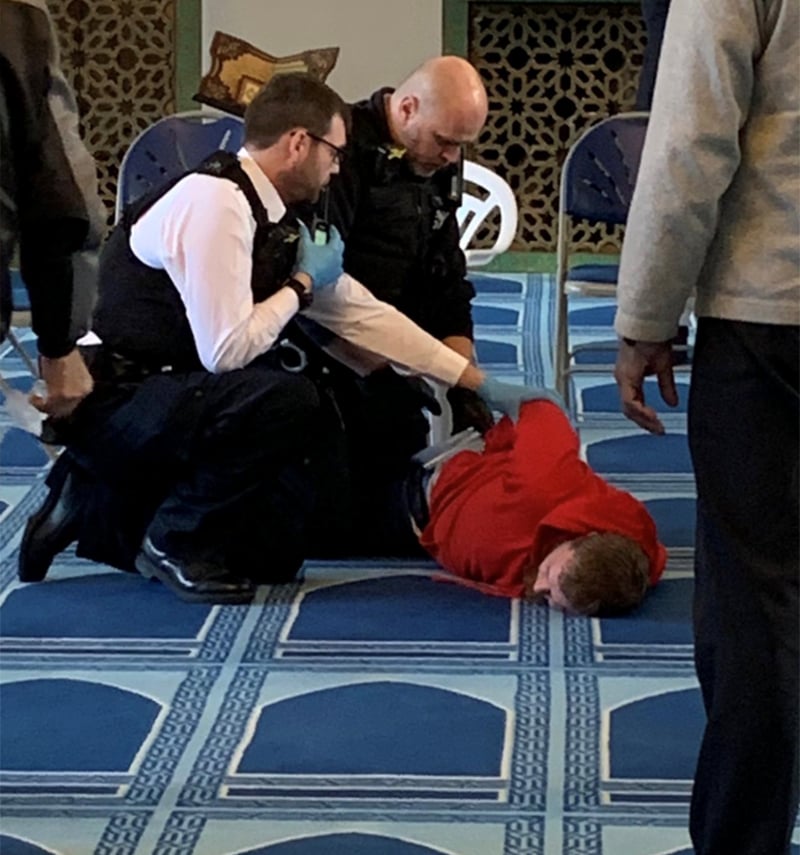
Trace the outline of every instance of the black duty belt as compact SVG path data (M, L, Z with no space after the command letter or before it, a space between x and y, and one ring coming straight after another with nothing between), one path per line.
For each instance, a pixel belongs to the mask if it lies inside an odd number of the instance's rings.
M156 362L151 363L124 355L106 346L100 345L81 346L80 350L95 381L118 384L139 383L153 376L204 370L200 364L176 365ZM274 367L290 373L304 373L317 380L325 378L337 364L315 342L292 329L291 335L284 336L269 351L257 359Z
M171 373L178 370L199 370L199 366L194 368L173 366L168 364L149 363L123 355L102 344L79 347L80 351L92 375L93 379L100 382L123 383L139 383L152 376Z

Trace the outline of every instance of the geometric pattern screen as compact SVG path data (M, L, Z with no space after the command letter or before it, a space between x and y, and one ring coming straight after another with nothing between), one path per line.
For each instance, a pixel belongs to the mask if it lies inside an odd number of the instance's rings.
M570 146L585 129L603 117L633 109L646 38L638 4L469 3L468 59L478 68L489 94L490 108L486 127L468 155L504 177L512 188L518 201L520 218L513 250L553 252L556 246L560 170ZM575 234L576 249L613 252L619 248L620 230L586 226ZM488 240L496 231L497 223L489 223L480 237Z
M83 0L49 0L48 5L58 33L61 49L61 65L76 94L81 117L81 134L98 165L101 196L109 213L114 212L118 167L128 147L137 134L156 120L176 111L175 74L176 0L105 0L98 2Z
M585 128L602 117L632 109L646 40L638 3L485 3L469 2L468 57L479 70L490 95L490 111L486 127L468 155L496 171L509 182L518 200L520 217L513 250L551 252L555 250L560 168L570 145ZM93 3L82 0L52 0L49 4L60 38L62 66L78 97L82 134L98 164L101 194L109 212L113 211L119 165L131 141L153 121L176 110L175 72L176 0L105 0ZM579 248L615 252L622 236L619 228L587 228L575 235ZM488 220L478 242L490 242L499 224Z

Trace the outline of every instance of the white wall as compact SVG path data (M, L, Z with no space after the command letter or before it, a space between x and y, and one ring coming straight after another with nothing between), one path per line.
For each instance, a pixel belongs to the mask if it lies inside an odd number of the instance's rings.
M203 73L207 71L210 63L208 48L215 31L219 30L240 37L274 56L283 56L314 48L338 46L340 50L337 62L327 81L346 100L358 100L382 85L395 85L424 59L441 53L442 35L442 0L202 0Z

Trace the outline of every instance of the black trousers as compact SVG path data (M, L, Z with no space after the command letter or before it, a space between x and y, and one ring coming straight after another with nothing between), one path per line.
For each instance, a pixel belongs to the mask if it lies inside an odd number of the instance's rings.
M800 348L797 328L703 318L699 321L690 392L689 435L698 488L694 616L696 665L707 717L693 790L690 827L696 855L783 855L787 853L798 806L798 740L800 605L797 592L800 574L798 482Z
M243 369L215 375L204 371L150 376L141 383L109 386L101 383L81 407L65 434L71 459L89 474L89 487L78 553L128 570L145 530L157 545L177 556L223 561L233 570L260 582L285 581L299 568L304 555L304 538L316 498L314 466L324 445L326 425L316 386L305 376L288 373L267 364L254 363Z
M332 370L329 376L338 412L344 426L345 446L340 452L347 460L346 473L335 479L328 473L320 487L320 507L329 509L323 514L318 514L313 541L313 556L323 558L360 555L414 557L425 555L410 527L404 496L404 483L413 455L427 445L429 425L423 409L425 405L436 406L432 390L420 379L402 377L389 368L360 379L347 369Z

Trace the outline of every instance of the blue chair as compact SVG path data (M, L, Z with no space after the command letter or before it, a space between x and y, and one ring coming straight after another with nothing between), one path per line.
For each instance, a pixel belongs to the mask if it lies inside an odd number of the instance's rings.
M18 269L10 269L12 289L12 304L13 308L11 323L6 335L7 341L34 378L39 378L38 366L13 327L31 327L31 310L30 299ZM0 403L10 411L9 397L21 389L27 392L29 384L18 385L19 378L9 381L0 373ZM23 444L17 450L24 456L33 454L31 465L39 465L35 461L40 452L29 445L26 452L24 449L28 440L24 436L15 438L13 442ZM53 460L57 457L59 452L49 445L43 443L42 447L48 459ZM15 420L12 416L12 425Z
M31 312L30 299L18 269L12 267L10 271L12 290L12 302L13 310L11 320L12 325L7 332L7 339L23 363L29 370L34 377L38 377L38 367L33 359L21 342L13 327L29 327L31 323Z
M516 234L518 222L518 206L513 192L505 179L488 168L470 160L463 160L464 186L461 203L456 213L460 234L459 244L465 255L467 267L470 271L488 264L495 258L509 249ZM449 402L446 397L446 386L433 383L436 397L442 410L441 416L432 416L430 420L431 427L430 442L434 444L445 441L450 435L452 428L452 414ZM492 246L484 248L470 246L484 222L495 212L499 218L498 230Z
M574 229L579 223L625 225L636 180L648 122L648 112L619 114L602 120L585 131L571 147L563 166L560 185L557 252L557 307L554 343L555 388L568 400L570 392L570 375L578 371L608 370L609 364L574 364L575 352L581 348L569 348L569 332L568 303L570 295L582 295L590 297L614 297L619 266L609 262L609 256L598 253L598 262L573 265L570 261L575 253ZM590 346L596 350L599 344L595 342ZM617 346L612 340L607 347Z
M208 156L219 149L235 152L242 146L244 130L243 119L230 115L197 110L179 113L159 119L135 138L128 149L121 163L118 180L115 213L115 222L119 220L122 210L139 197L200 164Z
M460 245L465 254L468 269L486 265L496 257L510 248L516 233L518 221L518 208L512 189L504 179L488 168L470 160L463 160L463 177L465 185L476 188L478 193L463 191L461 204L456 213L460 231ZM499 215L499 228L494 244L489 248L470 248L471 243L486 219L496 209Z

